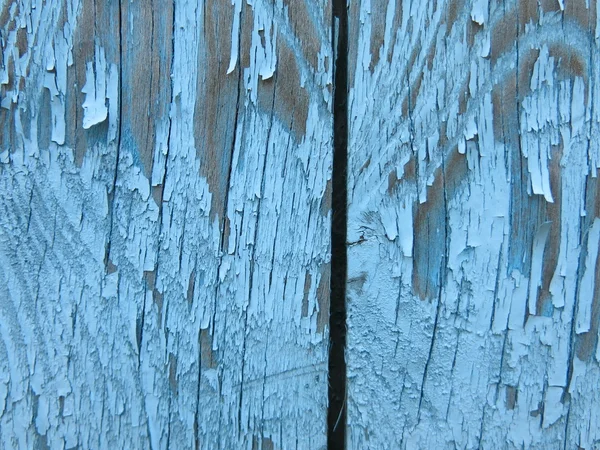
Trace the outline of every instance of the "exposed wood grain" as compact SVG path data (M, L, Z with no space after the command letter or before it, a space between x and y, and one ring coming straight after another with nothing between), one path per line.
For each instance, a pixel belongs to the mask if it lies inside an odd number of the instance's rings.
M600 443L599 414L600 348L598 344L599 288L597 188L600 163L598 124L598 81L600 62L596 1L360 1L350 3L349 193L348 256L348 448L597 448Z
M5 0L0 9L0 88L0 438L3 448L324 448L326 440L328 313L331 203L332 99L331 5L325 0L279 2L263 0L146 2L83 0Z

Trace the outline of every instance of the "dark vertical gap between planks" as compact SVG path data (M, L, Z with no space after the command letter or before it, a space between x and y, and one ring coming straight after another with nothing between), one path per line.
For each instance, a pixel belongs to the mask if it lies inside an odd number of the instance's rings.
M333 146L332 192L331 263L330 324L329 368L328 446L329 450L345 449L346 441L346 364L345 357L346 335L346 299L347 253L346 243L347 229L347 167L348 117L348 24L346 0L333 0L333 20L332 25L333 47L335 58L334 65Z

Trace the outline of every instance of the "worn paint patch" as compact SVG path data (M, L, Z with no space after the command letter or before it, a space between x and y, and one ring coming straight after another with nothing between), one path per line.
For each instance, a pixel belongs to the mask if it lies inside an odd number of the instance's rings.
M431 300L439 295L439 290L444 278L445 266L444 258L439 256L446 254L447 236L447 205L448 199L453 199L466 176L468 172L466 158L457 151L450 155L446 164L436 172L434 183L428 188L426 201L415 206L413 225L414 234L413 245L413 262L412 285L415 292L423 300Z
M580 302L577 292L584 284L588 293L596 276L586 247L596 202L590 177L598 167L594 90L599 71L594 68L598 45L590 40L589 22L596 10L590 7L585 26L574 11L565 17L566 2L402 2L402 21L390 60L375 56L371 39L382 42L375 25L383 13L369 14L373 2L363 1L350 6L350 78L349 109L348 340L348 448L383 446L396 441L403 448L487 447L503 442L506 448L582 445L592 448L598 432L588 432L590 412L600 401L588 380L596 374L598 328L594 327L595 293ZM450 170L449 160L460 157L458 169Z
M263 448L324 447L327 392L327 264L329 260L331 152L331 18L326 1L290 8L262 1L227 5L181 1L139 9L139 4L86 1L12 2L1 5L0 124L0 193L0 260L5 268L0 275L2 345L0 351L0 374L0 435L18 447L81 448L213 448L251 448L253 436L261 436ZM305 272L313 279L307 296L308 314L303 318ZM280 45L289 47L290 67L280 67ZM289 99L281 110L273 110L273 94ZM296 99L290 93L288 83L303 93ZM270 102L258 102L263 86ZM227 72L232 47L234 71Z
M121 91L123 95L120 111L122 123L121 127L122 139L127 142L145 176L150 179L153 173L153 164L160 164L160 159L155 157L155 149L158 145L160 124L168 119L169 110L168 106L171 101L171 76L173 21L173 4L160 4L142 5L130 2L121 5L120 37L121 70L122 82Z

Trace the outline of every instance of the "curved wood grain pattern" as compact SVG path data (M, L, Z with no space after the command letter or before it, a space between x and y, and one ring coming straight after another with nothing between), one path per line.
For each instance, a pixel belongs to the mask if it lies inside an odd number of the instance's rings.
M331 5L326 0L282 1L199 1L151 2L6 0L0 10L0 268L0 438L3 448L324 448L326 440L328 310L331 205L332 111Z
M598 117L600 62L597 1L408 1L350 1L350 71L348 333L348 448L596 448L600 443L599 415L600 349L598 342L600 265L598 258L600 219L598 212L600 155Z

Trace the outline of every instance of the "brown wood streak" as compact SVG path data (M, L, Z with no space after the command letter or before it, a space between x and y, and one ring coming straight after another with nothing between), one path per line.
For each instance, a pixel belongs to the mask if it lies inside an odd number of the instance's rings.
M598 258L595 267L594 286L590 331L575 336L575 351L577 356L580 360L589 362L593 358L594 352L599 344L598 339L598 331L600 324L600 258ZM583 219L582 234L587 235L590 228L595 218L600 218L600 183L598 177L600 174L598 170L594 179L588 174L586 194L586 210L589 214ZM582 248L587 248L586 240L583 240Z
M410 86L409 95L405 96L403 100L401 108L401 112L403 117L408 117L412 113L415 108L418 96L423 79L423 72L421 71L412 85ZM408 68L410 68L416 59L417 53L413 51L411 58L412 64L409 60Z
M586 62L577 54L568 47L568 43L564 45L553 45L549 46L549 55L555 58L557 63L557 69L556 73L558 81L575 77L581 77L587 82L588 75Z
M391 62L393 55L394 46L396 39L397 32L400 28L403 19L402 0L396 0L396 7L391 29L392 43L390 43L388 53L386 56L388 62Z
M323 332L328 324L329 318L330 292L331 264L329 263L324 263L319 269L321 278L317 287L317 300L319 307L317 318L317 333L323 333Z
M17 105L11 102L8 109L0 108L0 123L2 127L0 134L0 148L14 152L18 147L16 143L15 114L16 116L18 109ZM8 80L6 84L0 84L0 98L5 98L8 92L14 90L17 83L15 71L15 64L13 58L9 56L7 60L4 59L4 47L0 45L0 57L2 57L2 64L7 70ZM3 38L6 39L4 33L10 33L16 29L16 20L11 20L10 9L13 3L6 2L0 15L0 29L3 33ZM17 17L20 11L20 5L18 2L16 5L14 16Z
M511 155L509 169L511 173L510 236L509 257L509 272L514 268L523 273L529 273L531 262L531 250L532 240L538 227L543 221L539 216L540 199L538 195L530 198L528 191L528 183L527 162L521 152L519 118L521 101L528 92L530 84L528 80L537 56L536 50L531 50L529 56L520 57L522 64L501 83L493 88L492 99L494 118L494 135L496 140L505 144L506 152ZM517 39L515 27L513 39ZM502 37L506 38L506 32L502 32Z
M290 22L294 36L299 40L303 58L315 72L318 67L318 55L321 49L321 43L319 38L319 34L307 7L310 2L306 1L287 0L283 0L284 5L288 8L288 18ZM331 6L324 10L330 15ZM325 23L330 23L329 20L325 16Z
M592 36L596 33L596 13L597 3L596 1L582 0L571 0L565 2L564 17L568 20L572 20L585 30L588 30ZM589 3L589 8L587 7L587 3Z
M206 178L212 195L210 218L218 217L221 222L227 206L225 202L228 185L233 145L235 138L238 102L238 91L244 88L240 84L240 62L231 74L227 74L231 45L233 6L229 3L221 2L217 0L207 0L205 4L203 30L199 44L197 93L194 116L194 134L197 156L200 162L200 175ZM246 13L249 8L242 8L242 36L251 32L252 22L248 22Z
M42 89L42 90L39 96L37 118L37 129L38 145L40 149L47 149L50 144L52 127L51 102L51 97L48 89Z
M536 315L548 314L547 308L551 301L550 284L556 270L560 245L561 212L561 171L562 143L553 150L550 165L550 180L554 203L547 203L538 196L528 196L527 189L526 159L522 156L519 149L518 122L518 104L529 92L529 78L539 54L538 50L529 50L519 61L520 65L517 70L519 82L519 93L513 79L508 79L493 90L494 116L494 127L496 138L510 145L513 156L512 160L517 163L511 168L513 183L511 226L511 242L519 242L509 259L525 273L530 269L531 255L530 251L534 234L540 224L547 221L551 222L550 232L544 255L542 271L542 283L536 305ZM555 58L557 70L556 75L558 80L573 79L580 76L588 84L588 71L586 62L568 45L553 44L549 46L549 55ZM598 304L596 292L593 306L594 322L594 330L577 337L578 349L582 357L589 358L597 340ZM537 21L539 16L538 8L527 2L520 2L519 14L520 31L524 33L524 25L530 21ZM587 9L585 19L581 13L582 4L571 3L565 11L566 18L573 18L582 26L586 28L591 27ZM508 48L507 43L504 39L507 32L506 23L498 24L501 37L499 46L492 41L492 59L499 57L498 48ZM552 10L553 2L544 2L541 7L546 12ZM588 92L586 88L584 101L587 103ZM516 100L517 104L512 107L506 108ZM523 259L523 248L526 254Z
M274 113L283 126L291 131L292 135L298 142L302 141L306 132L306 126L308 114L309 102L309 95L307 89L301 86L300 73L299 67L297 61L297 57L289 46L281 38L278 42L278 72L276 76L277 83L275 92Z
M4 2L2 9L0 13L0 29L4 29L8 23L8 22L10 18L10 11L12 4L11 2ZM16 10L17 8L16 14L18 14L18 10L20 6L19 2L16 5Z
M19 28L17 31L16 46L19 52L19 57L21 57L27 52L28 48L28 36L27 29L25 28Z
M444 255L447 237L445 225L447 212L446 199L452 198L469 173L466 158L454 148L444 157L445 163L435 171L433 184L427 188L427 199L424 204L414 204L413 217L413 274L412 285L414 293L423 300L437 297L444 275L445 259L438 256ZM405 117L412 112L416 105L423 78L422 69L410 88L409 93L403 100L401 112ZM447 35L451 32L464 6L464 1L460 0L449 3L446 8ZM405 167L403 181L416 180L416 162L414 156ZM443 121L440 127L440 139L439 146L446 154L447 148L446 126ZM412 70L421 49L416 46L411 53L407 65L407 70ZM426 62L430 71L436 48L435 40L432 42L427 52ZM461 109L466 109L468 78L464 84L463 93L460 98ZM393 183L391 173L388 182L388 193L393 192L397 183Z
M121 14L122 18L121 28L123 61L121 90L123 97L121 101L121 143L139 156L142 172L151 179L156 141L156 125L166 119L171 98L171 82L170 78L172 55L172 44L173 2L154 4L150 7L142 3L122 2Z
M153 300L157 306L158 312L158 325L162 324L162 315L163 311L164 295L155 287L156 275L156 270L150 271L144 271L143 277L145 282L146 288L152 292Z
M505 398L506 408L509 410L514 410L517 401L518 395L518 391L516 387L514 386L506 386L506 400Z
M317 62L316 57L321 47L317 32L304 2L293 2L288 5L288 13L295 39L299 39L302 54L296 54L279 31L277 38L277 71L273 78L259 83L259 108L265 111L272 111L274 118L278 120L298 143L304 139L306 128L310 98L307 88L302 86L300 70L300 57L306 62L312 70L316 71ZM274 98L270 93L274 88ZM261 90L267 91L261 95Z
M530 93L530 80L534 65L539 55L539 49L526 49L519 57L519 65L514 74L507 77L492 90L494 120L494 134L497 141L504 143L511 154L512 165L511 224L510 230L511 242L518 242L522 245L509 247L509 264L525 273L530 270L532 240L539 226L546 221L552 222L544 260L542 285L537 304L537 313L542 314L545 302L549 301L549 284L556 268L560 243L560 212L561 208L560 183L560 163L561 151L556 147L550 163L551 187L555 202L551 205L538 196L529 196L528 191L527 159L521 153L519 131L519 108L524 97ZM457 153L449 157L447 171L437 170L433 186L427 190L427 202L415 207L414 222L415 238L413 284L420 298L430 298L438 293L434 281L439 279L438 267L432 267L427 263L429 252L436 252L445 241L442 231L435 224L442 223L443 217L435 213L443 207L440 191L444 174L451 174L454 185L460 182L460 176L448 167L460 159ZM491 51L492 67L501 56L516 49L515 45L520 33L525 33L525 24L539 20L537 1L519 2L518 8L508 11L492 30ZM587 84L587 64L574 50L566 45L553 44L549 48L550 55L556 58L558 79L572 79L578 76ZM467 78L459 100L461 113L467 110L468 97L467 93L468 83ZM453 2L448 6L447 15L448 20L458 17L459 2ZM414 105L422 77L418 77L411 90L410 104ZM389 174L388 192L392 192L395 187L395 174ZM408 99L404 99L402 111L404 116L409 112ZM573 14L581 24L581 14L575 14L579 10L575 8ZM461 172L463 177L468 173L463 163ZM455 24L450 21L447 28L452 28ZM421 246L420 242L427 242L427 246ZM415 59L415 49L410 61ZM452 197L452 193L447 192L448 198Z
M415 185L417 179L416 176L416 158L413 154L404 166L402 176L398 177L398 172L395 168L388 173L388 186L386 191L389 196L393 196L397 193L400 186L408 184L411 185ZM361 170L361 171L369 165L370 159L365 164ZM440 146L442 147L447 143L440 140ZM444 130L445 126L443 126Z
M97 143L106 145L108 129L108 119L85 130L82 126L83 111L82 106L86 96L81 91L86 82L86 63L92 63L96 70L105 70L105 68L95 68L95 50L96 44L104 49L107 65L115 64L119 66L119 55L118 4L106 4L92 0L83 0L83 3L77 26L74 32L73 63L67 70L66 117L66 125L65 144L74 149L76 166L80 167L87 151L93 148ZM67 20L66 6L62 10L63 20Z
M445 249L447 239L445 226L447 211L446 198L453 198L461 184L466 178L469 172L466 158L458 152L456 148L446 157L446 163L436 170L435 177L433 184L427 188L427 201L421 204L415 203L413 217L414 242L413 247L413 273L412 286L415 294L423 300L436 297L443 280L443 272L446 262L444 257L439 257L446 254Z
M424 74L422 69L420 70L415 81L409 87L408 93L403 99L401 107L401 112L403 117L408 117L415 108L417 100ZM417 59L421 52L420 46L415 46L410 55L406 65L406 80L410 79L411 72L415 70ZM435 52L435 41L432 41L430 49L428 51L428 55ZM412 17L408 24L409 34L412 29ZM418 35L421 36L421 30L418 30Z
M397 187L400 183L396 169L393 169L388 175L388 187L386 191L390 196L393 194Z
M465 5L465 0L451 0L446 8L446 14L445 18L447 26L446 29L446 37L450 36L452 32L454 26L457 21L459 14L463 9Z
M516 45L516 40L518 35L517 28L517 11L514 9L506 12L503 16L495 25L491 31L490 50L490 58L492 67L494 67L498 59Z
M303 295L302 308L301 313L302 317L307 317L308 315L309 298L310 290L312 279L312 277L309 271L305 271L305 278Z
M213 339L208 329L202 329L199 335L200 341L200 347L201 351L200 356L200 364L202 369L213 369L217 367L217 361L216 356L212 349L212 345Z
M225 74L229 64L232 6L209 0L206 5L204 34L201 40L198 85L198 92L195 115L195 137L198 157L201 162L201 175L206 176L212 195L211 216L223 217L229 172L231 164L232 148L235 138L236 122L243 106L238 99L237 90L244 90L240 76L243 70L250 67L250 55L255 13L250 5L243 5L241 21L241 40L239 60L233 73ZM300 71L297 61L298 57L286 43L285 39L280 35L274 37L277 41L277 69L273 78L259 81L258 94L258 105L261 110L272 114L287 129L291 131L294 138L301 142L305 134L309 103L308 91L301 86ZM304 60L316 71L317 57L321 44L304 2L294 2L288 5L288 14L295 37L300 40Z
M508 77L493 89L492 94L494 113L494 132L496 140L504 142L512 156L511 178L512 180L510 241L518 244L509 247L509 272L514 267L527 274L531 265L531 252L533 237L541 224L548 221L552 223L543 261L542 284L536 307L536 314L543 314L544 306L550 303L549 285L556 269L560 245L561 209L561 174L560 161L562 153L562 144L552 150L550 165L551 188L554 198L554 204L546 203L540 196L528 194L528 184L527 161L520 150L519 123L520 102L530 93L530 80L534 65L539 55L539 49L528 49L519 56L519 65L515 74ZM515 22L517 12L513 11L508 12L492 31L492 60L493 64L506 51L512 47L511 41L516 42L520 33L525 33L525 24L538 21L539 15L537 2L519 2L519 29L509 26ZM555 58L557 65L556 73L559 80L582 77L587 86L587 72L586 62L568 45L551 44L549 48L549 55ZM542 8L551 8L547 1Z
M10 109L0 108L0 122L1 126L0 131L0 149L14 149L13 143L15 138L14 116L16 108L14 104L10 103ZM6 65L8 69L8 83L0 85L0 95L4 98L7 96L6 92L11 90L14 78L14 63L11 58L6 62L3 61Z
M331 179L327 181L326 187L322 196L319 210L321 215L325 217L330 213L332 206L332 181Z
M360 29L358 25L360 22L360 16L359 1L349 2L348 9L348 21L349 25L348 32L348 42L359 42L359 33ZM354 86L354 80L356 71L356 67L358 55L358 45L349 45L348 64L348 89L352 89Z
M518 6L519 32L519 34L525 33L525 29L527 24L531 23L536 24L539 22L540 14L539 8L537 0L522 0L517 2Z
M94 0L83 0L81 12L78 18L78 25L74 32L73 40L76 44L73 49L73 64L67 68L67 91L65 96L66 106L66 119L65 144L74 150L76 166L81 167L87 147L86 142L87 133L82 127L82 112L80 108L86 96L81 92L86 80L86 63L94 60L94 32L95 28L94 17ZM67 21L66 3L62 11L63 21Z
M542 269L542 278L540 291L536 303L536 315L544 315L546 306L551 305L551 301L550 284L557 268L561 238L561 220L562 198L562 172L560 163L563 155L563 146L561 142L559 145L552 149L552 159L549 164L550 182L551 191L553 195L554 203L550 203L544 202L546 221L551 222L550 229L544 253Z
M176 355L169 353L169 359L168 363L169 369L169 384L173 393L176 395L178 394L178 388L177 369L177 365L178 361Z
M195 289L196 277L196 269L193 269L190 274L188 282L188 286L186 296L187 301L190 306L193 302Z
M480 31L483 31L484 27L478 23L473 21L468 21L467 26L467 45L471 48L475 45L477 36Z
M252 445L252 450L274 450L275 448L274 443L270 438L261 436L262 437L253 436Z
M386 11L389 0L372 0L371 5L371 27L370 46L371 62L369 68L372 74L377 65L381 56L380 53L380 49L384 42L384 38L386 22Z

